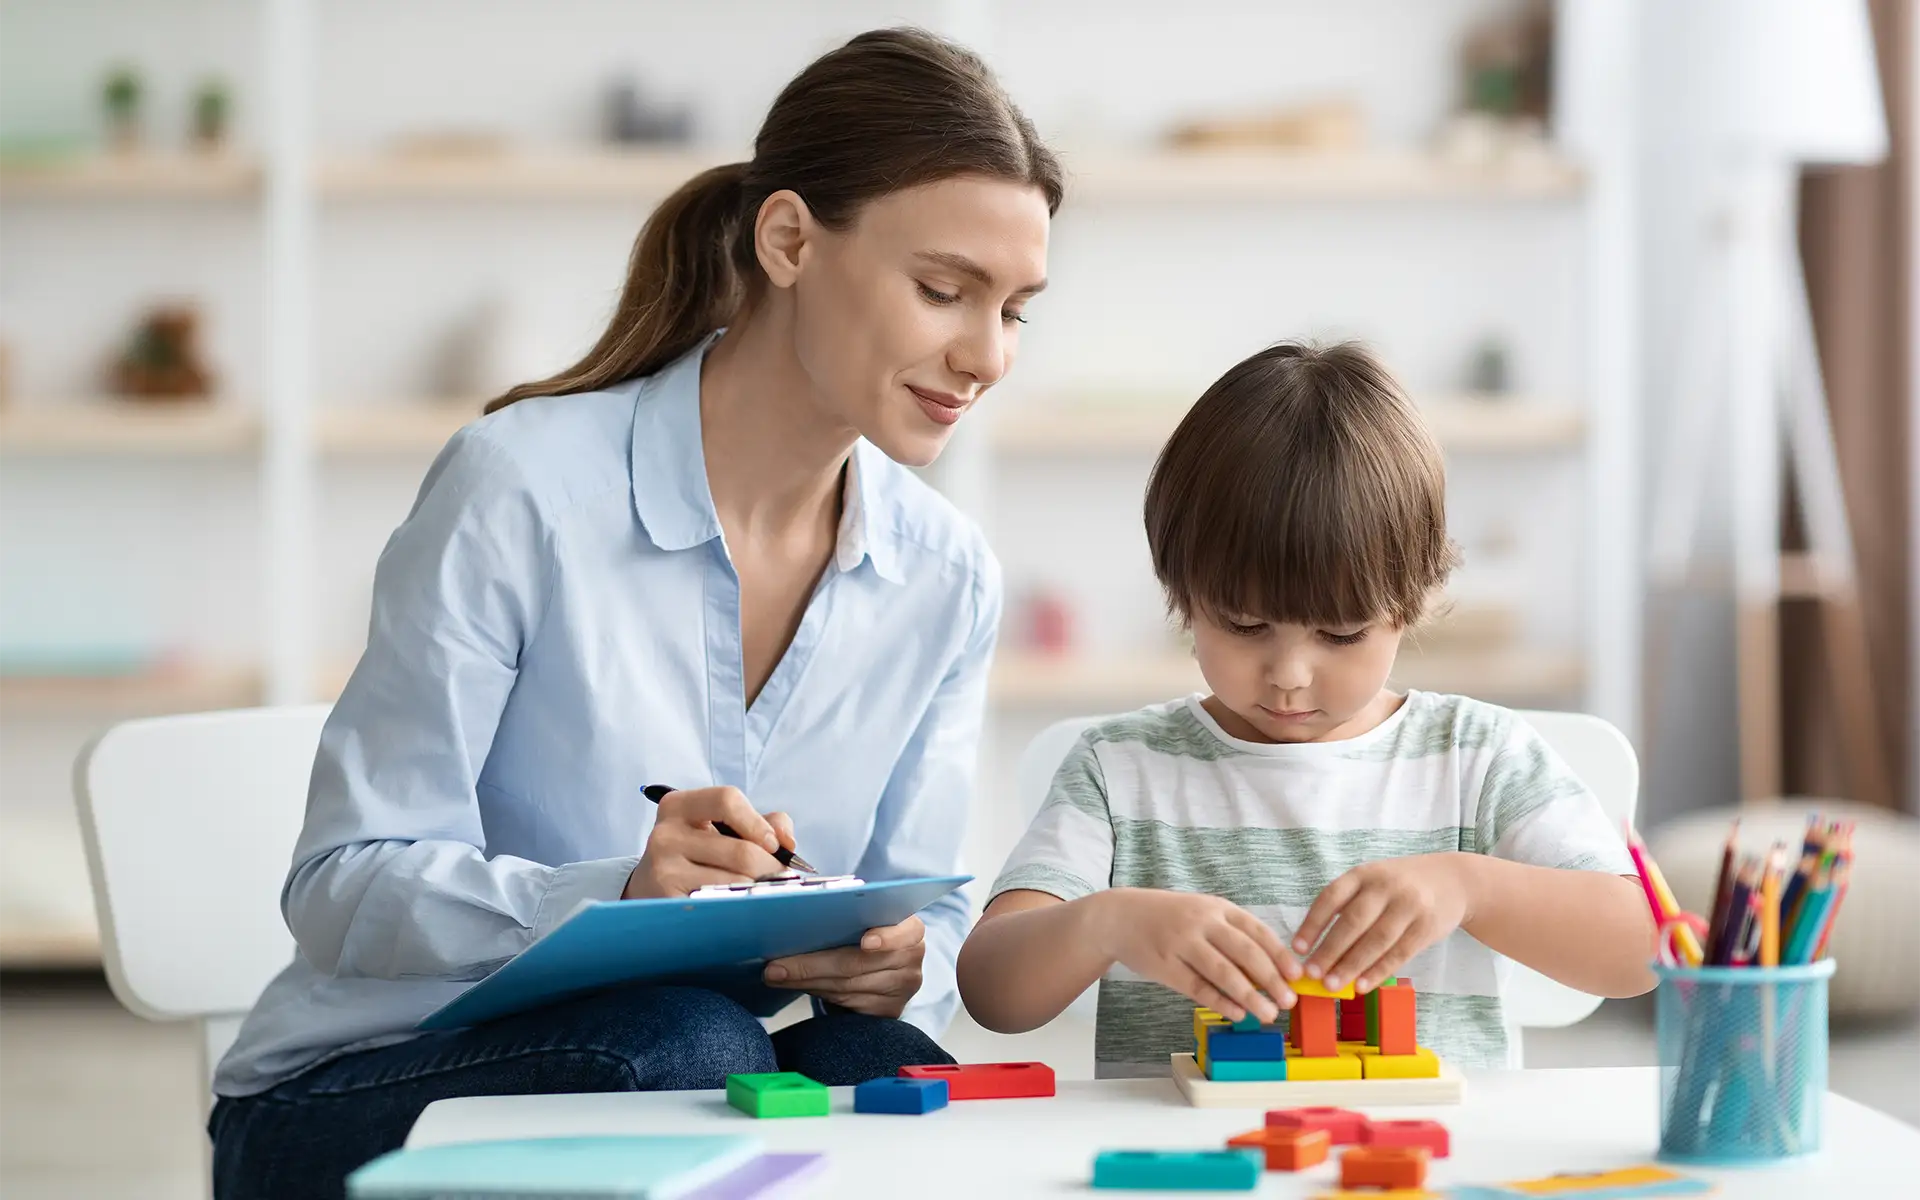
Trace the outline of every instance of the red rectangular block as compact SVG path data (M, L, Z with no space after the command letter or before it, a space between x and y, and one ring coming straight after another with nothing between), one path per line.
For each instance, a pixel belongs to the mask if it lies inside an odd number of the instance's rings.
M1055 1074L1048 1065L1037 1062L989 1064L921 1065L899 1068L899 1077L946 1080L950 1101L989 1099L1047 1097L1055 1095Z
M1345 1042L1366 1042L1368 1035L1366 1005L1363 999L1356 997L1356 999L1339 1001L1339 1040Z
M1271 1128L1299 1128L1325 1130L1335 1145L1347 1145L1359 1143L1367 1119L1362 1113L1332 1106L1311 1106L1267 1111L1264 1124Z
M1383 1055L1412 1055L1416 1049L1416 995L1412 986L1403 980L1394 986L1378 989L1376 993L1379 1031L1379 1052Z
M1292 1012L1291 1023L1300 1032L1296 1044L1303 1057L1331 1057L1337 1054L1337 1023L1334 999L1326 997L1300 996Z
M1344 1152L1341 1158L1340 1186L1344 1190L1361 1188L1418 1189L1424 1186L1430 1152L1423 1146L1357 1146Z
M1393 1146L1425 1146L1433 1158L1445 1158L1450 1156L1450 1140L1448 1130L1439 1122L1428 1120L1407 1119L1403 1120L1370 1120L1363 1126L1359 1142L1364 1145Z

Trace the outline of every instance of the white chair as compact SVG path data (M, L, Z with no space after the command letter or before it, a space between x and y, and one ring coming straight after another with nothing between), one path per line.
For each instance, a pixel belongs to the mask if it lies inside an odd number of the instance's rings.
M1631 821L1636 806L1639 779L1637 757L1633 747L1619 730L1601 718L1581 713L1530 711L1521 713L1597 797L1611 824ZM1560 984L1518 963L1506 962L1501 992L1510 1028L1511 1065L1520 1066L1521 1028L1560 1028L1582 1020L1597 1008L1601 999ZM1060 721L1041 731L1027 746L1016 766L1016 796L1023 807L1022 820L1029 819L1042 803L1058 766L1083 732L1100 717L1077 717ZM1092 989L1072 1006L1082 1020L1092 1020Z
M304 818L309 779L328 705L191 714L130 721L111 727L81 751L74 768L74 790L100 926L104 968L114 996L133 1013L154 1021L194 1020L200 1024L205 1105L211 1106L211 1074L264 986L292 959L293 943L280 912L279 895Z

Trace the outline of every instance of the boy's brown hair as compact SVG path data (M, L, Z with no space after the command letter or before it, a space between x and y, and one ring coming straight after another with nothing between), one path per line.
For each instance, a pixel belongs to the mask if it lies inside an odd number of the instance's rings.
M1173 612L1188 623L1197 615L1239 615L1277 622L1340 628L1382 620L1404 627L1417 623L1459 559L1445 528L1445 461L1431 431L1395 379L1362 344L1350 341L1326 346L1284 341L1236 364L1204 393L1171 436L1154 467L1145 498L1145 523L1153 564Z

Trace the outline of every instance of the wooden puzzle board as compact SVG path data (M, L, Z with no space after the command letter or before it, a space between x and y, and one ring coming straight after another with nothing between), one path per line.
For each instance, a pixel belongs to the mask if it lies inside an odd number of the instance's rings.
M1439 1078L1408 1079L1217 1082L1206 1079L1190 1052L1171 1055L1173 1081L1194 1108L1227 1107L1258 1108L1323 1105L1347 1107L1442 1104L1458 1104L1464 1093L1464 1081L1460 1074L1442 1059Z

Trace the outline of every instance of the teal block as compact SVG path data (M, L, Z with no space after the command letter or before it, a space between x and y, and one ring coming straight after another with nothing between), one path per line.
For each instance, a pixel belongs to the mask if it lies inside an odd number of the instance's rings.
M1262 1176L1263 1158L1258 1151L1233 1149L1208 1151L1163 1151L1129 1150L1102 1151L1095 1156L1092 1186L1107 1189L1254 1190Z
M1229 1060L1209 1059L1207 1076L1210 1080L1221 1082L1284 1081L1287 1077L1286 1060Z
M1263 1027L1256 1015L1248 1013L1240 1019L1232 1023L1232 1030L1238 1032L1257 1032Z

